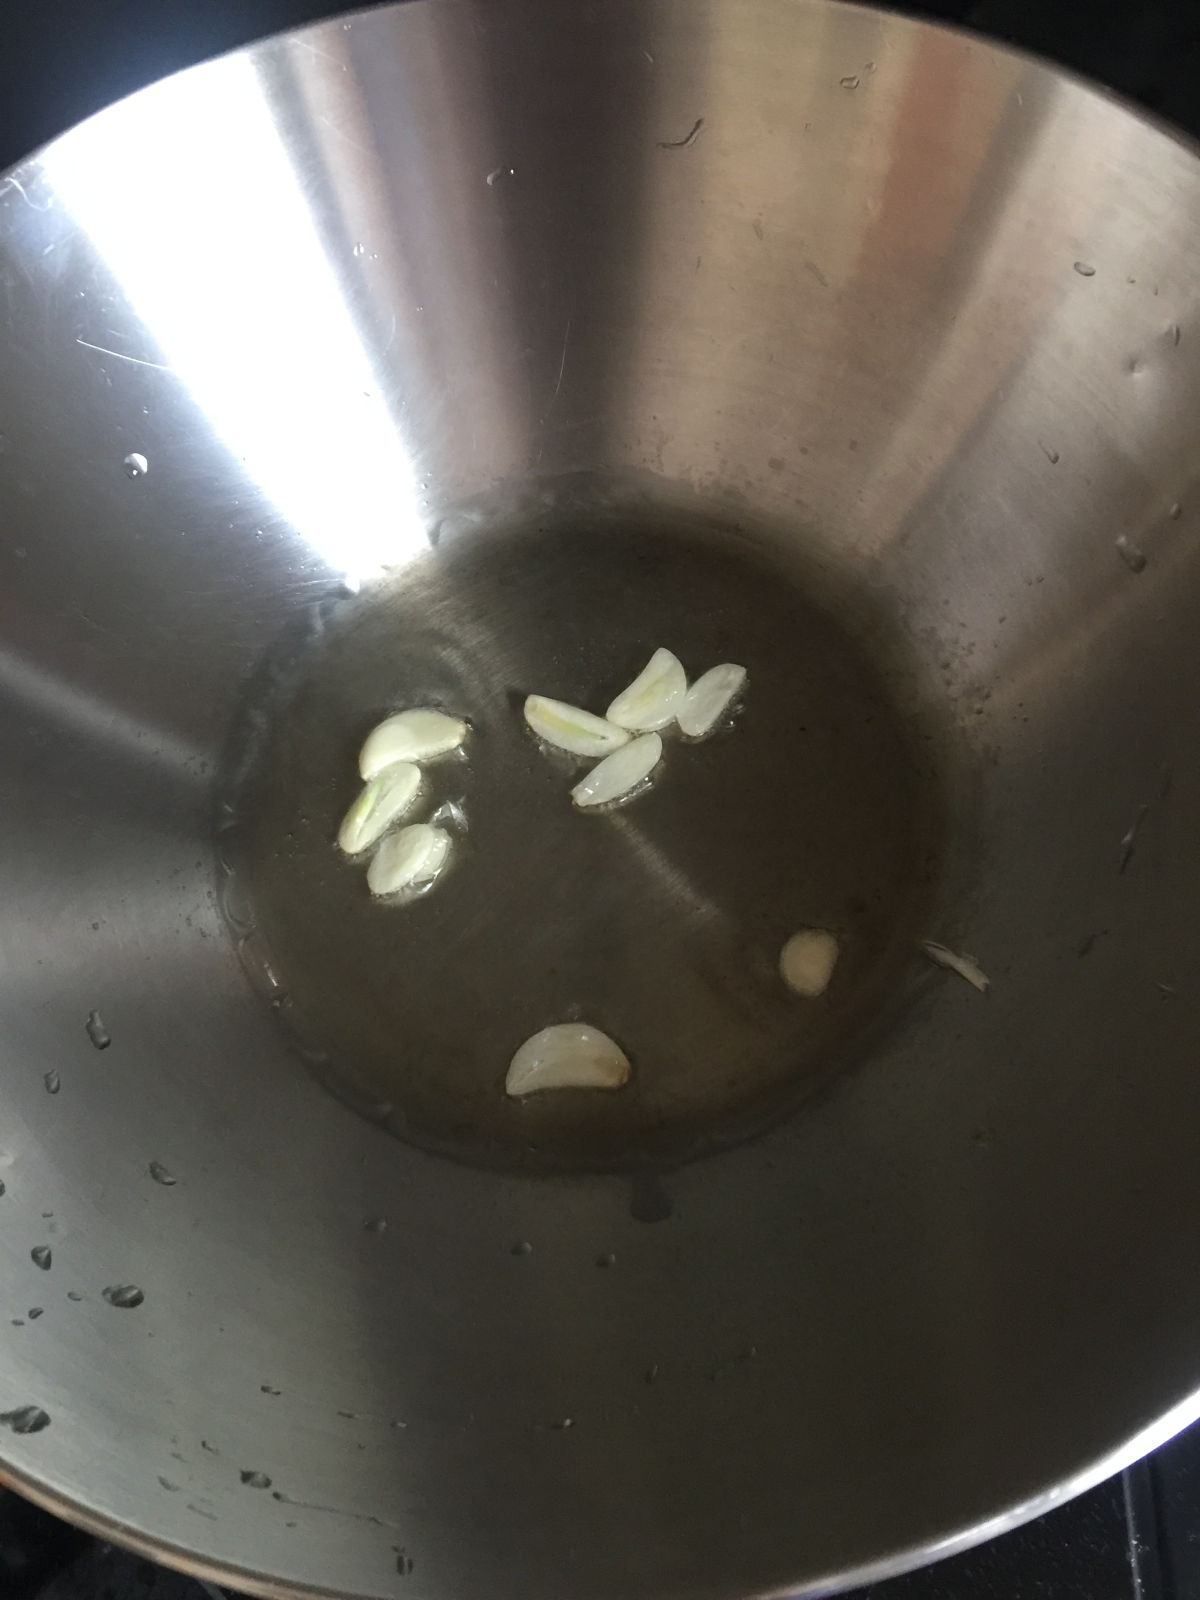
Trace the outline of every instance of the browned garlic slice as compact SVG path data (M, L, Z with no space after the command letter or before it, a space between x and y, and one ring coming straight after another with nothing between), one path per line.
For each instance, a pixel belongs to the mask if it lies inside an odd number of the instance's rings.
M603 718L564 702L538 695L531 695L525 700L524 715L529 727L543 740L569 752L586 757L603 757L628 742L630 733Z
M400 762L388 767L367 783L347 812L339 830L337 843L345 853L352 855L360 853L378 841L393 823L406 814L416 799L421 787L421 771L415 764Z
M367 870L367 883L372 895L385 896L430 885L448 863L451 847L451 836L444 829L425 823L409 825L385 839L378 849Z
M687 737L699 739L707 735L743 688L748 674L743 666L732 663L724 663L707 670L688 690L677 713L677 719L681 732Z
M922 941L921 948L927 957L938 966L954 971L979 991L986 992L989 986L990 980L973 957L955 952L936 941Z
M635 733L661 729L673 721L687 692L686 674L677 657L668 650L659 647L653 654L646 666L633 682L613 700L606 713L608 720Z
M824 930L808 929L795 933L784 945L779 958L779 969L784 982L796 993L808 998L815 998L823 994L829 983L839 954L839 944L834 935Z
M563 1023L543 1029L522 1044L513 1057L508 1070L505 1087L508 1096L519 1097L546 1090L570 1088L615 1089L627 1082L631 1072L630 1062L618 1045L601 1030L582 1023Z
M571 791L571 797L577 807L585 809L613 803L625 797L645 780L657 765L662 756L662 742L658 733L647 733L634 739L599 762Z
M421 762L460 747L469 729L464 721L436 710L418 708L404 711L386 719L369 734L361 750L359 760L360 775L367 782L388 766L402 761Z

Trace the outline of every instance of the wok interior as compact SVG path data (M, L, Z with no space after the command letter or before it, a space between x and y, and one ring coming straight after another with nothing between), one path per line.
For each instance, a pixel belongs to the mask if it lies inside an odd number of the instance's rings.
M1200 382L1193 154L1083 88L975 42L862 9L742 3L396 7L274 42L155 88L72 133L0 185L3 805L3 1183L10 1335L0 1353L0 1409L43 1406L50 1426L5 1440L6 1472L30 1494L157 1554L273 1593L722 1596L843 1579L929 1554L1041 1503L1194 1409L1200 1324L1193 1135L1197 1107L1196 564L1192 428ZM757 555L883 679L896 717L931 731L941 831L924 922L989 972L989 995L913 962L859 1060L764 1135L679 1166L535 1176L476 1169L388 1137L306 1075L245 974L219 905L215 810L254 672L320 609L386 563L398 584L487 542L505 507L571 510L582 472L636 528L686 517L758 540ZM650 647L671 641L671 592L655 599ZM98 1055L83 1023L97 1009L113 1042ZM102 1297L120 1283L145 1292L132 1309Z

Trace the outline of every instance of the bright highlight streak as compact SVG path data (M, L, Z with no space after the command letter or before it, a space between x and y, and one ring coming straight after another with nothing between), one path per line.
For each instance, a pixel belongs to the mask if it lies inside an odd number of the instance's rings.
M427 546L412 467L394 425L254 70L244 57L234 56L152 88L116 106L45 153L42 167L63 205L91 237L156 344L224 444L319 557L354 581L401 563Z

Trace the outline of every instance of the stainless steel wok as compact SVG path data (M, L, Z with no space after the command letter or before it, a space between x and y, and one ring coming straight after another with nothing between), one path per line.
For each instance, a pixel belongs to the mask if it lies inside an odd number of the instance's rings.
M82 126L0 181L0 1250L0 1448L6 1481L87 1528L253 1592L453 1600L598 1600L822 1592L946 1553L1042 1510L1159 1441L1200 1410L1200 852L1200 492L1200 164L1189 148L1082 85L982 42L868 10L774 0L446 3L387 7L266 43L150 89ZM453 697L476 721L469 849L442 896L384 921L330 844L370 720L405 697ZM624 811L585 823L564 808L566 776L523 739L516 707L529 689L603 702L655 644L751 666L744 716L726 737L674 753L664 783ZM628 1097L509 1106L502 1073L520 1038L573 1006L610 1023L636 1062ZM824 1004L795 1005L778 989L773 955L791 927L820 918L843 931L846 964ZM986 995L920 956L925 937L975 957L992 982Z

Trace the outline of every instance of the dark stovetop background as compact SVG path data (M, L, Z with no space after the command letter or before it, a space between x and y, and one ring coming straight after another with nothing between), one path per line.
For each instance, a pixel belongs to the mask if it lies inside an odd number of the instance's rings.
M1153 1456L1032 1524L934 1567L858 1592L864 1600L1200 1600L1200 1423ZM155 78L278 30L358 7L331 0L9 0L0 50L0 170L85 116ZM1200 137L1200 0L941 0L902 8L961 24L1036 51L1110 86ZM87 1538L0 1490L0 1600L221 1600L219 1591Z

